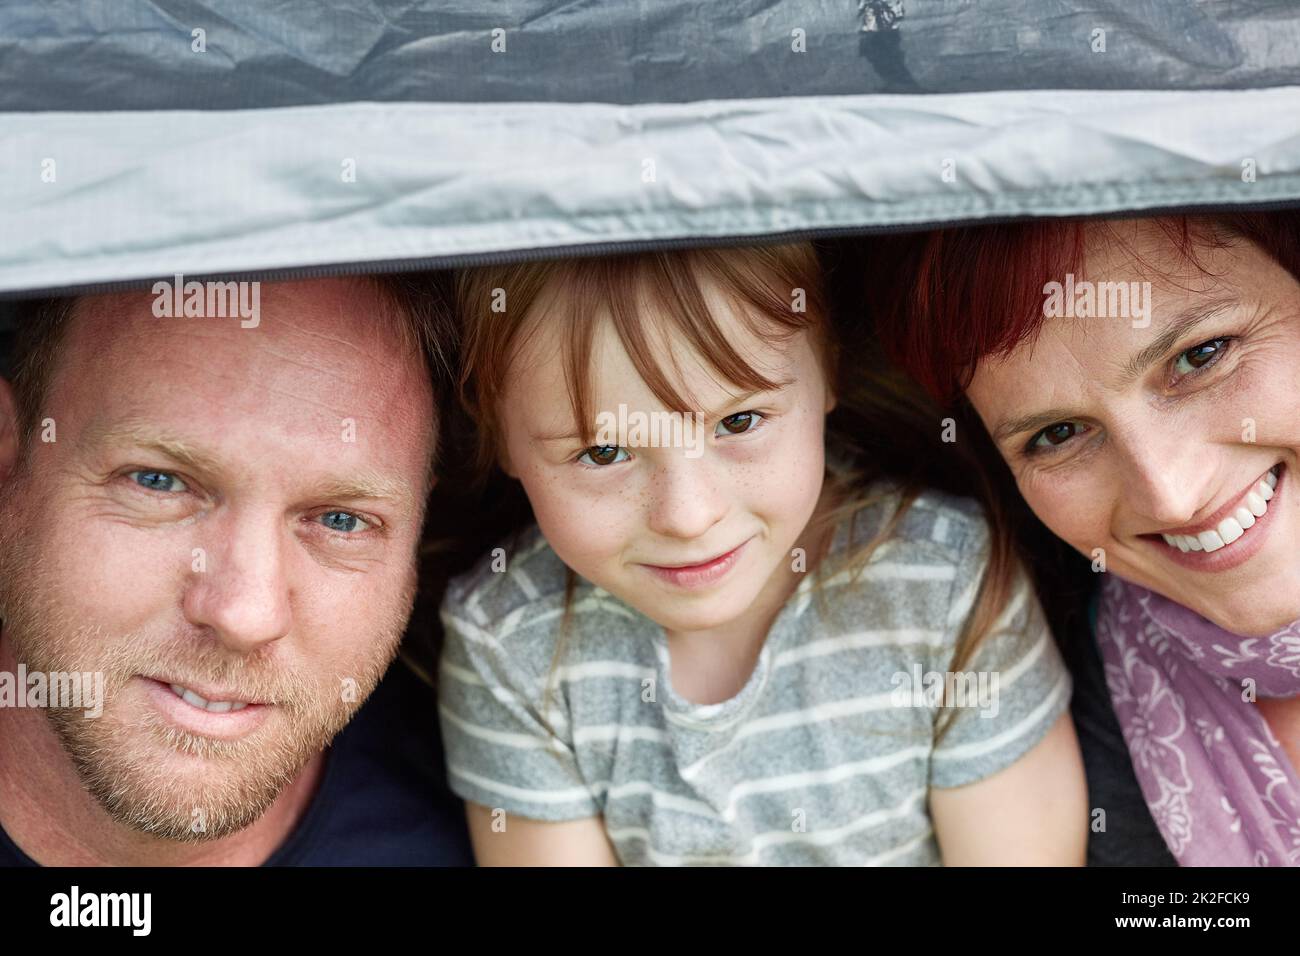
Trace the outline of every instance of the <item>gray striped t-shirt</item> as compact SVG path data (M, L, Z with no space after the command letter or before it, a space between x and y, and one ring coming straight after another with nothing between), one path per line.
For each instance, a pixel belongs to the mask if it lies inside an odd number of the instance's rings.
M609 593L579 578L562 659L551 674L564 601L566 568L535 527L503 563L490 557L451 584L441 612L446 631L440 682L440 710L451 788L463 798L510 815L553 821L599 816L623 864L938 864L940 857L927 810L927 789L964 785L1001 771L1031 748L1068 707L1071 681L1023 573L999 625L948 689L952 706L940 709L935 696L950 669L959 630L972 605L987 555L988 532L976 506L964 499L928 492L915 501L894 535L852 579L848 519L837 528L817 596L811 572L776 616L751 677L735 696L718 704L694 704L673 691L666 637L659 626ZM893 508L892 499L852 518L854 542L868 541ZM934 727L942 709L954 722L937 745ZM549 679L552 688L548 730L541 709Z

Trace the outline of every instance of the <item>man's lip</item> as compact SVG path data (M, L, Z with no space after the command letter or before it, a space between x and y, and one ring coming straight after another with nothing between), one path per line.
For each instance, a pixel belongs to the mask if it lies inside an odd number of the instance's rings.
M234 691L223 691L215 689L207 685L198 684L182 679L175 679L168 677L142 675L147 679L166 686L170 691L171 685L178 685L191 691L209 702L218 702L245 703L250 705L264 705L268 703L255 697L251 698Z
M1273 468L1279 468L1279 481L1284 464L1279 461L1261 474L1235 496L1207 518L1197 524L1159 530L1143 536L1150 537L1157 537L1165 534L1194 536L1203 532L1212 531L1226 518L1232 515L1241 507L1246 496L1262 481Z
M153 708L169 723L191 734L231 742L245 738L262 726L279 709L263 705L251 704L237 710L233 709L223 712L213 712L197 707L177 696L168 683L151 678L141 677L147 696L152 702Z

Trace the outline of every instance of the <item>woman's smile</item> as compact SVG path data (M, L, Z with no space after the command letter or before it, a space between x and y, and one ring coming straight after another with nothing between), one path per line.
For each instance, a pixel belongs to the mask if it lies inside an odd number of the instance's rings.
M1243 565L1262 548L1273 522L1268 519L1276 507L1269 504L1282 494L1284 466L1280 463L1275 465L1206 520L1197 524L1140 536L1176 564L1192 570L1208 572L1221 572Z

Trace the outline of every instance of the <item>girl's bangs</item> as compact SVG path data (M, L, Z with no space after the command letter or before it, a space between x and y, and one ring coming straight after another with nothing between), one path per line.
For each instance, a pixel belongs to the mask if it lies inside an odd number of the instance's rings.
M613 257L566 263L553 281L567 289L564 367L578 432L586 445L595 438L595 411L592 406L594 337L602 321L608 319L642 380L668 410L685 414L700 412L695 396L683 394L678 384L684 377L680 349L673 346L676 339L688 342L693 353L726 384L740 391L767 391L784 384L759 371L735 346L709 303L710 291L724 299L748 333L771 342L785 342L810 329L828 338L821 327L825 314L815 255L810 247L790 246L740 250L696 250Z

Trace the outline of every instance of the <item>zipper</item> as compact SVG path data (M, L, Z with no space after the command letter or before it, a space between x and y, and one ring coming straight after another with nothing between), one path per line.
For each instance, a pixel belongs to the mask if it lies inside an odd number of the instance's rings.
M914 223L812 228L759 234L632 240L428 257L360 261L226 273L186 274L187 281L283 281L363 274L391 274L495 266L535 260L640 253L695 248L825 240L920 232L938 229L1023 222L1038 218L1077 219L1134 218L1168 215L1190 215L1235 212L1261 212L1300 209L1300 198L1251 203L1187 205L1091 214L1042 217L1016 215L967 220L940 220ZM172 275L70 286L0 292L0 303L51 296L86 295L147 289L160 280L172 280Z

